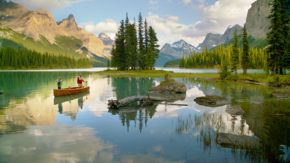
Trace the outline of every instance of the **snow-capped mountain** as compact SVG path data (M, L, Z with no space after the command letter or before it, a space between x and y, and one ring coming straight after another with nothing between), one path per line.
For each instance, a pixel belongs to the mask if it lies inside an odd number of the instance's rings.
M185 41L184 40L180 40L180 41L175 42L172 44L170 44L166 43L162 48L160 51L159 57L156 63L157 66L162 66L169 60L182 58L181 57L186 54L186 51L189 55L192 52L198 51L197 50L193 45L189 44Z
M160 52L163 53L169 54L175 57L176 58L181 58L183 54L184 55L187 51L190 55L190 53L195 51L197 50L193 45L189 44L185 41L184 40L180 40L180 41L175 42L172 44L168 44L168 43L163 46Z
M189 44L183 40L181 40L176 42L175 42L171 45L170 46L174 49L178 51L184 51L184 50L188 52L192 52L196 51L196 49L193 45Z

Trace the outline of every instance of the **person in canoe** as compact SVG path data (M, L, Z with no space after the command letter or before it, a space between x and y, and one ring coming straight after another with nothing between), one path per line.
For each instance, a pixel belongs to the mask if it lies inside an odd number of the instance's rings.
M60 76L57 80L57 83L58 89L61 89L61 86L62 82Z
M79 77L78 75L77 81L78 87L82 88L83 86L82 87L82 82L84 82L83 78L82 80L82 76L81 73Z

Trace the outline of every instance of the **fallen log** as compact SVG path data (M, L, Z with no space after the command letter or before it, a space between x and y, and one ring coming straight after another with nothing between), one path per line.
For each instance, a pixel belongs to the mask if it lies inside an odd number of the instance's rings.
M141 101L143 104L141 106L151 105L154 104L154 101L165 101L168 99L157 97L150 97L149 95L147 96L132 96L124 98L120 100L108 100L108 104L109 108L118 108L129 105L129 104L137 101Z

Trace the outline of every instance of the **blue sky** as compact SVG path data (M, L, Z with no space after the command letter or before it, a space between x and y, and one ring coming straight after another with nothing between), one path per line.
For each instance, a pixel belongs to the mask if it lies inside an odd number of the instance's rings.
M78 25L87 31L96 35L97 35L101 32L107 33L112 39L114 36L118 29L119 22L125 18L127 12L129 15L129 19L133 21L134 17L138 20L138 15L141 11L143 18L147 19L149 25L150 25L157 31L160 46L162 46L166 43L172 43L181 39L183 39L192 45L196 46L203 41L207 33L218 33L222 34L227 28L230 25L238 24L243 25L246 21L247 12L251 5L256 0L105 0L24 0L11 0L32 10L39 9L47 9L51 11L57 21L67 18L69 14L73 14Z

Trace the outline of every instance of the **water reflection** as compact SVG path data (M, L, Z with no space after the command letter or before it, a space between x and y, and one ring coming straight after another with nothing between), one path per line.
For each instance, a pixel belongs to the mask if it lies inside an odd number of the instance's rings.
M151 162L251 162L250 158L243 159L239 154L244 152L222 148L215 144L216 133L224 132L242 135L256 136L266 143L268 155L266 161L272 157L278 160L277 156L283 156L283 160L289 160L289 148L290 128L289 117L285 116L275 117L265 117L259 109L260 104L269 98L269 89L263 86L245 84L223 81L210 81L190 79L175 79L187 85L187 93L178 95L168 94L157 95L171 99L170 103L187 104L189 106L178 106L158 104L152 106L140 107L137 102L118 110L114 109L108 109L106 104L109 99L120 99L128 96L139 95L146 95L146 91L164 79L136 78L115 78L105 77L90 73L84 74L91 88L90 92L58 98L53 97L52 88L56 88L55 78L61 76L65 86L72 86L76 84L76 76L80 73L70 72L45 72L37 72L8 74L0 73L5 80L1 81L0 89L5 89L6 94L0 97L0 134L0 162L18 162L22 158L24 162L32 162L35 156L35 162L44 160L50 162ZM238 106L245 99L257 104L257 109L246 113L242 116L233 116L225 112L227 105L213 108L199 105L192 100L197 97L207 95L222 95ZM219 155L221 148L225 155ZM276 154L283 151L284 155Z
M0 146L0 162L33 162L37 163L40 162L111 162L113 156L112 151L114 147L113 143L108 142L96 137L97 132L93 129L88 127L68 126L61 124L56 124L48 126L33 126L29 129L24 131L20 134L8 135L1 137Z

